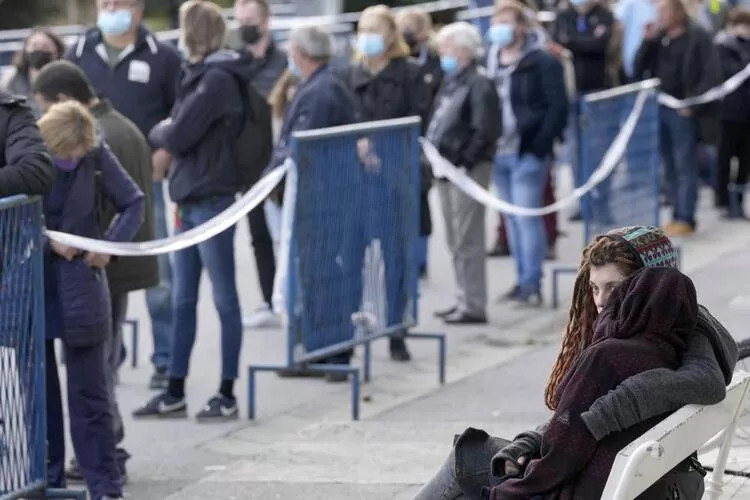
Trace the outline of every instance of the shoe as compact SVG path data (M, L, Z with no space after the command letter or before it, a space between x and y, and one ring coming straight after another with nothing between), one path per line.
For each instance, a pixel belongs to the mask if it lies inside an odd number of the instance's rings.
M519 291L518 295L513 299L516 304L518 308L537 308L543 306L543 299L540 291L538 290L529 292Z
M142 407L132 412L135 419L160 418L187 418L187 406L184 398L177 398L166 393L162 393L152 399Z
M238 419L238 408L236 398L229 398L218 393L208 401L196 416L196 420L203 423L212 422L219 422Z
M464 325L487 324L487 320L486 316L473 315L457 311L451 315L443 318L445 323L449 325Z
M251 316L243 317L243 327L248 329L259 328L277 328L281 326L281 322L279 318L271 309L267 304L257 309Z
M449 316L453 314L457 311L457 308L458 307L454 306L450 308L445 310L435 312L434 315L437 318L444 318Z
M65 470L64 474L66 479L73 482L83 482L84 478L78 466L77 462L78 461L74 458L70 460L70 466Z
M349 373L329 373L325 375L325 381L328 383L334 384L347 382L349 378Z
M403 362L407 362L411 360L411 356L408 350L404 339L400 338L392 338L390 341L390 353L392 361Z
M163 391L167 389L168 385L168 376L166 367L156 368L156 369L150 380L149 385L149 390L154 390Z
M428 277L427 267L425 266L421 266L419 269L419 279L422 280L426 280Z
M670 237L685 237L690 236L694 234L695 230L693 226L685 222L681 221L673 221L673 222L666 224L664 228L665 233Z
M120 476L120 481L123 486L127 484L128 480L128 476L127 472L126 463L132 456L123 448L116 448L116 457L118 465Z
M497 242L492 249L487 252L487 257L507 257L511 255L510 249L507 245L503 245Z
M512 301L516 298L520 291L520 287L517 285L510 290L504 294L499 297L497 301L499 303L504 303Z

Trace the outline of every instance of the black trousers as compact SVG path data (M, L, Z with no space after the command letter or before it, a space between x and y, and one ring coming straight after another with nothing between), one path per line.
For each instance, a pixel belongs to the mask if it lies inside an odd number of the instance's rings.
M275 274L275 260L273 244L266 222L263 206L262 204L249 213L248 217L253 249L255 257L259 280L263 298L266 304L271 308Z
M716 205L722 207L730 206L728 184L733 183L739 185L747 183L750 170L750 123L722 121L718 155L718 173L716 197ZM731 166L733 158L737 158L738 167L735 179L731 180Z

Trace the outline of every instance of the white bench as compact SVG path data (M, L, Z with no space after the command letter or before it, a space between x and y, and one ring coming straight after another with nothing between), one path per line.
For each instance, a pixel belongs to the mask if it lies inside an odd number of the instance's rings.
M721 403L711 406L690 405L679 410L623 449L617 456L610 473L602 498L608 500L632 500L696 450L720 444L719 452L715 467L707 481L705 496L711 500L718 500L724 486L723 477L730 448L734 437L738 419L744 408L750 385L750 373L736 372L732 383L727 389L726 398Z

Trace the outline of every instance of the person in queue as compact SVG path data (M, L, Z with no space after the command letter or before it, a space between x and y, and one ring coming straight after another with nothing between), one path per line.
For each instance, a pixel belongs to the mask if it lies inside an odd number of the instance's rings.
M637 52L643 40L645 31L647 25L656 21L656 10L653 0L622 0L617 3L614 13L615 17L622 27L623 33L621 48L623 67L623 71L627 80L634 81L634 63Z
M745 81L738 89L724 97L721 106L721 129L718 155L719 159L716 198L716 206L724 210L730 218L744 218L743 201L744 188L750 173L750 141L747 140L750 135L750 81ZM722 77L725 81L738 73L750 63L750 7L737 7L730 12L726 31L718 36L716 41L722 68ZM732 160L737 159L737 169L733 180L731 173ZM736 192L730 193L730 184L736 186ZM737 204L730 202L730 196L736 196Z
M114 108L134 123L146 138L154 126L169 115L175 100L175 94L183 61L176 49L168 43L159 41L142 23L146 0L96 0L97 26L84 33L67 53L65 58L81 68L94 89L96 95L108 99ZM173 323L172 298L172 269L169 255L158 256L160 284L146 290L146 300L150 318L153 344L151 360L154 370L149 382L150 390L160 390L166 388ZM155 238L166 238L168 234L163 180L172 161L170 155L163 149L155 149L152 153L153 182L152 191Z
M70 432L78 466L93 500L122 498L121 476L118 464L107 379L106 352L112 337L111 306L105 268L112 258L108 255L81 251L47 238L44 250L44 274L46 342L46 384L47 398L48 486L64 488L65 433L60 385L55 357L54 339L62 340L66 362L68 411L70 420ZM48 229L86 237L111 241L129 241L137 232L143 221L145 197L103 141L97 138L96 121L86 107L74 100L51 105L39 122L40 131L53 156L58 174L52 189L42 200L45 223ZM103 232L99 224L97 202L105 198L118 214Z
M226 25L220 9L214 2L190 0L182 5L180 12L181 42L188 52L188 61L171 116L155 126L149 135L152 147L165 149L175 160L169 174L169 188L171 199L177 206L177 232L182 233L197 227L223 212L234 203L239 187L239 177L235 154L236 142L244 126L244 103L241 86L249 84L247 59L236 52L222 49ZM174 254L175 275L173 301L175 314L167 391L156 396L134 412L134 418L177 418L186 416L185 383L189 370L190 359L196 336L196 312L201 274L205 267L211 282L214 302L221 325L221 374L218 392L208 400L196 416L199 422L219 421L238 418L238 409L234 391L242 340L242 321L237 290L234 245L235 228L232 226L216 236Z
M720 83L720 62L710 35L702 28L692 22L682 0L657 0L657 24L648 25L643 42L636 56L634 73L639 78L659 78L661 82L660 91L679 100L700 95ZM696 160L696 150L699 138L699 118L712 108L691 107L676 109L661 105L659 116L660 147L664 168L664 175L673 205L673 221L664 227L670 236L688 236L694 233L696 226L695 216L698 192L698 166Z
M568 114L568 103L562 65L539 44L523 6L510 0L497 3L491 22L489 37L499 48L492 78L503 103L502 112L502 134L495 150L493 176L495 187L502 198L515 205L530 208L540 208L556 137L560 137L564 131ZM542 218L507 214L506 218L511 254L516 264L517 282L501 299L529 306L542 305L541 286L543 260L548 249Z
M492 156L501 131L500 104L494 84L478 67L477 61L482 52L482 39L477 29L464 21L445 26L438 34L438 45L445 78L436 99L436 105L428 126L426 138L437 147L440 154L457 166L465 169L470 177L483 187L488 187L492 164ZM449 324L483 324L487 322L486 308L487 298L485 243L485 207L448 182L442 180L438 187L445 221L447 241L452 255L457 292L455 305L435 314Z
M348 69L344 77L354 97L355 118L359 122L363 122L417 116L422 118L423 130L426 123L428 96L420 68L418 64L409 59L409 49L398 30L394 13L386 6L381 4L366 8L362 13L358 26L356 46L360 59L356 64ZM403 337L393 336L389 338L391 358L396 361L409 361L411 357ZM365 140L360 143L360 157L367 157L368 144Z
M97 98L81 69L67 61L56 61L46 66L39 74L34 83L32 91L40 110L45 111L55 103L73 100L87 107L94 117L106 143L123 168L144 194L145 219L132 241L140 242L153 240L153 226L151 188L152 177L151 150L146 139L132 122L114 109L108 100ZM125 430L115 391L119 368L123 360L122 343L123 329L128 303L128 293L157 286L159 280L158 263L156 256L124 257L111 260L106 267L110 295L112 326L112 336L107 343L107 379L117 451L117 457L120 475L123 483L127 480L126 462L131 456L121 445L125 436ZM102 232L106 230L117 213L112 204L101 204L97 209ZM78 464L74 462L66 472L66 477L71 480L83 480Z
M431 46L433 31L432 21L428 13L416 7L401 9L396 16L398 29L409 48L411 57L415 60L421 69L421 77L426 88L427 109L431 111L436 96L442 82L443 76L439 55ZM421 277L427 277L428 259L428 241L432 231L432 224L429 200L429 193L432 187L432 170L424 159L421 166L420 211L420 237L418 241L417 258Z
M35 101L32 98L32 86L38 74L44 66L63 57L65 50L64 42L51 30L43 28L34 28L24 42L23 47L13 58L13 66L0 83L0 88L4 89L11 94L23 96L29 99L28 103L36 116L41 115Z
M51 188L56 175L56 170L36 124L33 113L22 96L16 96L0 91L0 169L0 198L18 195L43 195Z
M531 486L544 484L545 492L576 484L583 498L599 498L616 452L661 418L687 404L714 404L721 401L732 378L738 354L735 340L704 307L695 305L692 284L675 270L676 253L671 242L661 229L648 226L635 226L616 229L596 237L584 250L575 283L573 301L561 348L545 390L545 402L559 416L571 401L577 401L577 410L571 410L569 435L560 435L560 422L553 419L534 430L521 433L511 442L476 429L467 429L458 439L443 467L417 494L416 500L448 500L464 494L478 498L483 488L493 486L502 479L515 478L510 484L500 486L492 498L528 498L534 496ZM652 326L644 321L641 331L620 331L627 354L618 364L623 372L632 374L623 380L610 380L611 385L602 390L599 386L609 373L590 372L589 377L598 386L594 400L577 399L577 393L568 393L591 368L591 362L611 354L590 346L603 334L601 327L606 325L610 337L613 311L629 312L635 317L667 318L672 331L682 322L680 338L668 354L666 363L651 358L659 349L649 342L646 364L627 344L628 333L638 336L650 332ZM650 490L665 497L668 491L680 491L680 498L700 498L703 478L694 468L691 460L686 460ZM634 283L641 297L641 302L629 293ZM593 457L592 467L585 467L587 458ZM547 465L562 457L564 463ZM643 271L656 271L647 276Z
M270 24L270 8L267 0L236 0L234 4L234 15L239 25L237 29L229 33L229 48L252 55L252 72L251 83L264 98L269 98L271 92L287 68L287 55L273 39ZM265 213L265 206L258 206L248 214L248 220L256 266L263 302L251 315L243 318L243 325L247 328L280 327L280 318L273 312L272 299L276 265L272 235Z

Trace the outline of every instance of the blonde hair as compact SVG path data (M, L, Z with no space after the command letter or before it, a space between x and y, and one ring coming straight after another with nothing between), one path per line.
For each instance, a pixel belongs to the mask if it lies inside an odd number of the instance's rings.
M397 28L396 19L391 9L385 5L379 4L365 9L362 13L359 22L362 23L362 20L369 17L375 19L387 32L383 34L385 45L384 57L389 60L408 57L410 53L409 48Z
M80 148L89 153L95 146L97 138L96 129L96 121L87 108L77 101L69 100L51 106L38 122L41 135L53 156L62 158L70 155Z
M408 7L399 11L396 17L397 23L413 23L416 27L417 33L430 35L433 30L433 25L432 20L429 14L421 9L414 7Z
M187 49L191 57L194 56L205 57L223 47L226 30L226 24L221 9L214 2L199 0L189 0L181 5L179 13L182 43Z
M528 12L528 8L523 4L515 0L500 0L495 2L492 17L494 17L503 12L512 12L515 16L518 23L524 27L529 27L533 25L535 20L530 19Z

